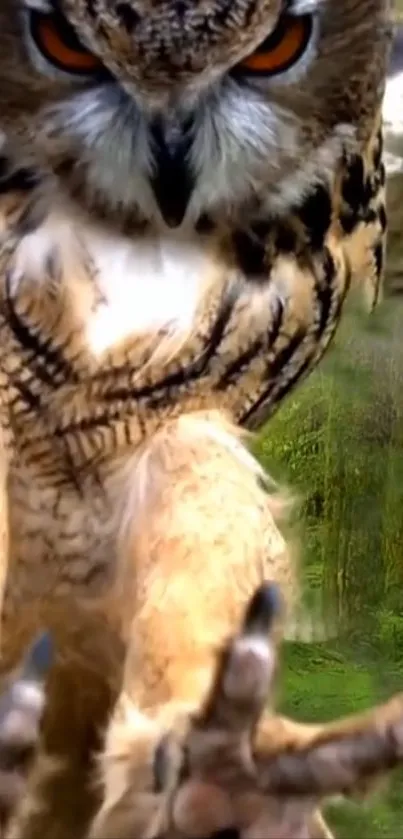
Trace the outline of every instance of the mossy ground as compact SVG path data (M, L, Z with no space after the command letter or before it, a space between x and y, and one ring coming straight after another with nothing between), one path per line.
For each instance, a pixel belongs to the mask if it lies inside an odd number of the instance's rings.
M401 662L386 661L380 651L372 650L363 640L362 646L350 651L342 646L291 644L285 646L284 666L280 696L280 703L284 712L299 720L309 722L325 721L363 710L403 688L403 658ZM329 823L339 839L401 839L403 835L403 770L367 803L336 803L328 807L326 814Z

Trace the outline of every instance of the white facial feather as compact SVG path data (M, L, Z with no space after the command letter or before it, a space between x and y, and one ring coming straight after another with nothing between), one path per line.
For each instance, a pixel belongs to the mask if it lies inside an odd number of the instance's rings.
M106 236L105 232L92 228L85 231L85 240L98 272L98 286L103 299L89 319L87 326L87 342L93 353L97 355L117 343L130 334L140 334L168 326L172 335L185 332L191 328L208 270L208 256L198 244L179 240L177 235L147 240L138 239L134 242L115 235Z
M29 9L32 9L41 11L48 12L52 10L51 2L48 0L23 0L23 5Z
M291 13L297 15L313 13L317 10L319 6L323 4L327 0L293 0L291 8Z
M240 198L246 200L259 191L268 160L275 171L281 150L293 154L297 152L298 134L298 124L291 112L280 109L263 98L257 91L250 90L247 94L238 85L229 83L199 107L195 140L191 154L192 164L198 177L196 189L191 200L189 211L196 218L202 213L219 208L223 202L227 205L238 204Z
M135 103L122 94L115 85L109 84L78 93L49 111L46 120L49 130L69 139L73 148L77 149L81 161L88 166L87 181L90 193L106 195L113 209L138 206L147 217L155 206L149 182L152 166L152 155L145 120Z
M67 261L73 269L83 270L82 266L88 263L92 269L96 284L98 302L95 307L80 305L80 319L83 323L87 345L95 356L118 344L130 334L142 335L165 327L168 336L180 336L190 330L194 321L195 311L206 284L214 271L209 254L195 235L193 242L175 232L158 237L132 239L83 222L76 226L73 220L66 215L51 214L42 226L22 239L16 251L13 270L10 274L10 294L18 296L20 287L25 281L39 283L48 282L47 266L52 254L58 254L64 267Z
M185 220L185 226L193 224L202 213L236 206L260 193L269 160L275 183L275 191L268 190L268 207L275 211L283 210L292 195L293 200L305 193L309 178L326 181L334 170L340 150L341 133L314 153L312 161L303 160L299 169L291 178L275 179L280 163L280 156L285 153L294 159L298 156L300 126L293 113L276 105L257 91L249 90L246 96L244 89L234 83L229 82L199 103L195 121L194 138L190 153L190 160L197 180ZM114 209L139 208L146 218L161 220L150 185L153 166L153 154L145 117L135 103L122 96L114 86L109 84L95 90L81 91L49 112L48 117L49 130L58 131L79 151L80 160L88 166L87 182L90 193L106 196Z

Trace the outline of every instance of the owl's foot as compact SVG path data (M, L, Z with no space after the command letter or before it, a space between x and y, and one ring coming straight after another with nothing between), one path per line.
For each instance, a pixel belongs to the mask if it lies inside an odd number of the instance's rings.
M153 721L132 708L125 721L122 714L104 761L105 800L91 831L91 839L128 839L135 836L139 839L188 839L219 834L246 839L263 836L278 839L305 837L320 839L331 836L318 810L326 798L338 794L350 795L367 790L370 783L403 760L403 695L398 695L388 703L365 714L327 725L303 725L265 710L272 691L276 667L276 649L269 633L277 610L276 591L273 586L262 586L250 602L242 628L222 649L209 695L199 711L179 715L165 734Z
M0 696L0 837L22 799L39 742L40 728L45 706L45 678L52 661L52 643L49 634L45 632L34 641L17 672L12 677Z

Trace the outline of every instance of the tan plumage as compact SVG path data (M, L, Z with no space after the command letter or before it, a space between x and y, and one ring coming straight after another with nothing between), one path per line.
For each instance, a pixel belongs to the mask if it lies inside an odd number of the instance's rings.
M389 40L388 0L295 0L286 6L278 0L222 0L170 2L83 0L3 0L0 11L1 128L0 173L0 415L3 446L1 529L4 585L2 667L6 673L40 625L54 631L59 651L45 729L48 752L70 752L74 811L58 781L52 788L54 810L64 795L66 823L56 828L64 836L71 816L78 836L94 803L83 786L101 728L118 692L130 624L137 607L125 587L117 599L114 593L134 545L122 537L124 522L139 519L138 499L145 485L159 485L150 453L165 428L178 429L181 416L215 409L231 421L254 429L320 359L333 336L350 284L364 286L373 305L381 286L385 225L380 111ZM278 39L291 22L309 18L309 37L301 54L283 74L253 77L240 70L243 61L271 34ZM208 546L214 516L197 498L195 515ZM92 72L80 75L60 70L60 60L76 54ZM248 535L248 568L261 554L262 536ZM181 470L179 434L166 475ZM60 36L65 39L58 68L48 54ZM281 538L265 508L266 526L277 540ZM225 543L225 564L239 541ZM242 498L242 507L260 505L263 501ZM148 469L137 468L143 451ZM225 522L234 512L219 509Z

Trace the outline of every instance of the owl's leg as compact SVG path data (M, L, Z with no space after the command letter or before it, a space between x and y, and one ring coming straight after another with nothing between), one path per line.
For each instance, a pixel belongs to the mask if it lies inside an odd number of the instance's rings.
M99 601L85 605L70 598L64 602L53 599L47 604L42 604L41 623L51 629L56 655L46 683L46 707L41 728L39 749L29 777L29 782L15 818L11 820L6 839L83 839L101 800L100 790L97 780L97 758L102 746L104 731L120 690L125 646L117 630L110 625L107 611ZM25 637L32 637L30 627L25 626ZM35 607L32 611L36 623L37 613Z
M14 816L10 821L8 828L2 839L73 839L81 839L85 836L92 817L98 803L98 798L94 789L93 766L88 755L70 757L64 761L46 752L41 741L40 747L26 791Z
M198 708L208 689L217 648L238 624L247 599L264 578L272 578L282 584L286 597L293 585L293 568L291 556L277 527L274 514L276 499L267 494L262 485L260 468L242 445L234 432L218 417L188 416L169 424L149 442L133 463L130 506L126 511L126 529L122 533L121 613L127 612L127 634L129 641L122 690L106 734L104 754L101 762L104 790L103 804L93 826L93 837L143 837L142 821L145 810L151 820L156 800L160 801L158 769L154 767L154 754L164 733L171 730L179 732L190 708Z

